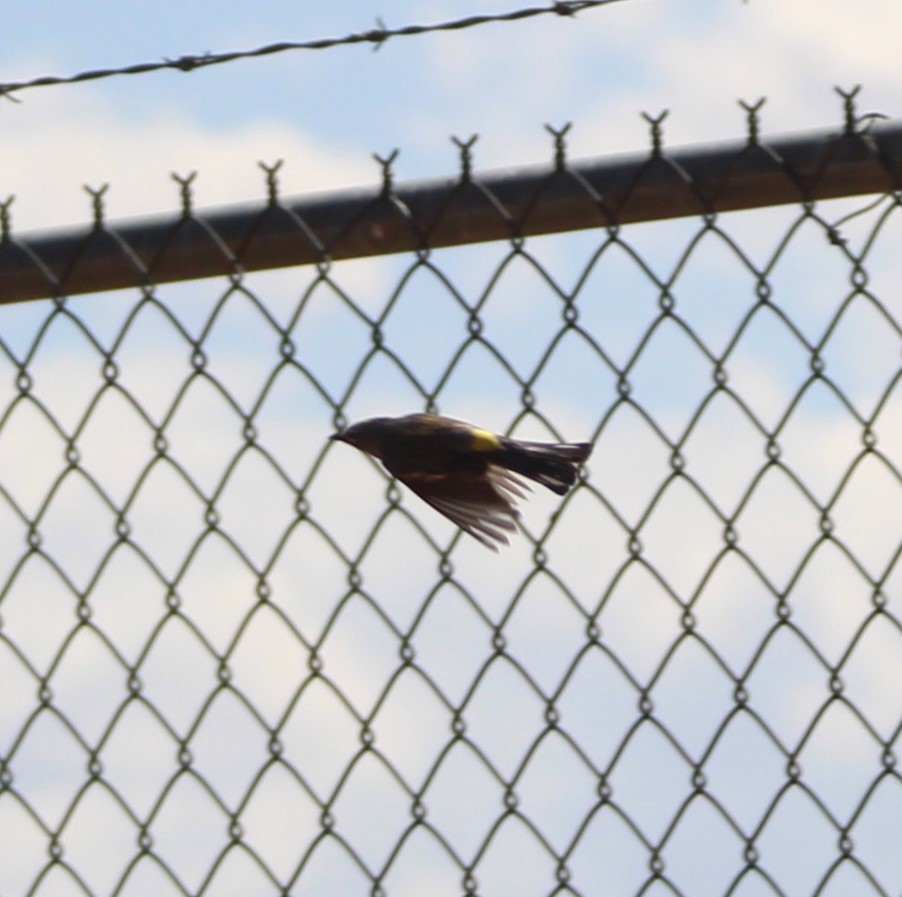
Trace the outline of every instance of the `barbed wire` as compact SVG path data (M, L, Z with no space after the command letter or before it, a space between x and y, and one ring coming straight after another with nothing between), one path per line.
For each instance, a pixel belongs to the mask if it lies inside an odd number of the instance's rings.
M161 61L131 64L122 67L94 69L67 76L41 76L30 80L0 83L0 96L19 101L12 95L27 89L99 80L121 75L138 75L167 70L176 70L188 73L204 67L298 50L322 50L368 42L377 51L388 39L448 31L461 30L492 23L511 22L549 14L572 17L585 10L609 5L623 0L553 0L549 5L526 7L500 14L478 14L431 24L413 24L391 29L377 16L376 27L335 38L323 38L304 41L283 41L248 50L183 55L176 58L165 58Z

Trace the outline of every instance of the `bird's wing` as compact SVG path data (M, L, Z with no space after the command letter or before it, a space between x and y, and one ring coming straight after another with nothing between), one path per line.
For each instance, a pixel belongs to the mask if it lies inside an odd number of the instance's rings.
M494 542L508 544L507 532L516 531L515 521L519 514L515 506L516 499L525 497L524 489L530 489L527 485L504 469L490 466L486 472L479 474L466 474L406 473L397 475L400 480L435 509L489 548L498 550Z

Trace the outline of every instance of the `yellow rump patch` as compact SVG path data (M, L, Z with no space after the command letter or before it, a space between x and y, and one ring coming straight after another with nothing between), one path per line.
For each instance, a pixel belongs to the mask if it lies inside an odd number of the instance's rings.
M496 435L489 431L476 428L472 428L472 438L471 449L478 451L493 451L499 449L501 445L500 441Z

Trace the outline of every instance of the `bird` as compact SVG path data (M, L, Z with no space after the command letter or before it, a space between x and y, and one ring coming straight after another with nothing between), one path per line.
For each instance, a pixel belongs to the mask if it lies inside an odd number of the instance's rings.
M551 443L524 441L502 436L460 420L427 413L414 413L399 417L378 417L364 420L330 436L330 440L348 444L378 459L386 470L439 512L488 548L497 551L499 544L509 544L508 533L516 530L515 522L520 515L515 503L531 489L523 477L542 485L559 495L565 495L576 482L580 465L588 459L592 449L592 443Z

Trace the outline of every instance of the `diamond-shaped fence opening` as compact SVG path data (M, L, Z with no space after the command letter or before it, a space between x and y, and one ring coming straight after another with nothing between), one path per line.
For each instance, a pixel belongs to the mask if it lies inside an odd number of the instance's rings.
M902 423L899 127L758 146L755 130L742 147L621 161L596 174L559 159L545 174L492 182L466 173L458 185L339 198L300 211L277 201L243 224L188 218L124 237L100 219L82 240L18 243L7 229L0 247L0 290L32 300L0 310L0 894L377 894L899 894L902 787L897 764L902 708ZM583 478L566 498L533 492L512 545L496 556L457 531L364 456L325 438L345 421L426 408L526 438L593 440ZM219 277L175 285L171 278L215 274ZM349 208L350 224L323 234Z

